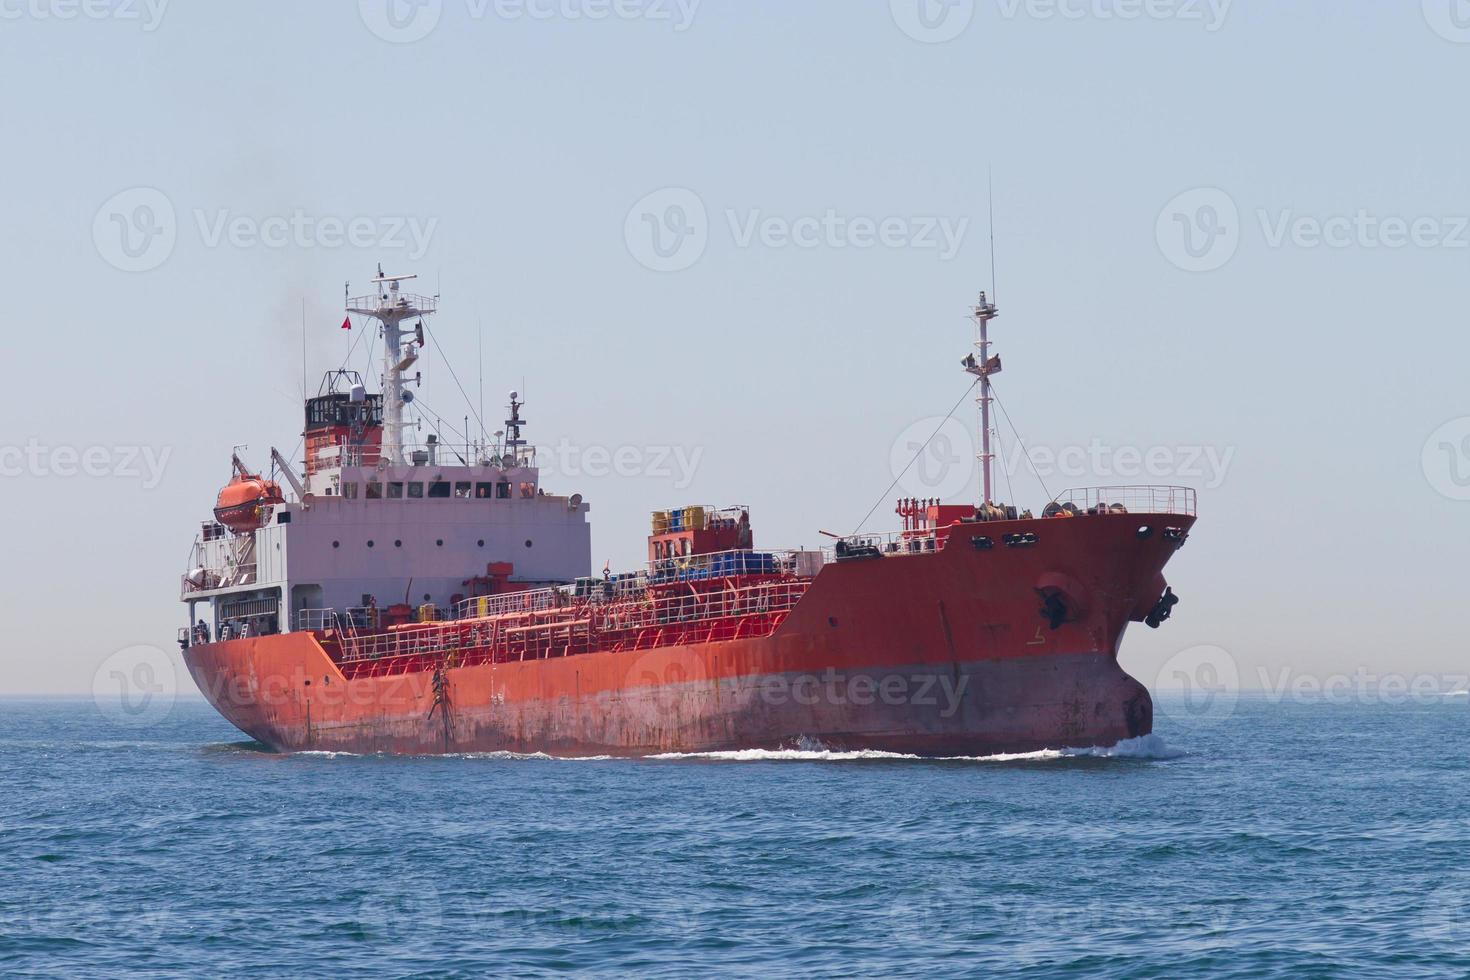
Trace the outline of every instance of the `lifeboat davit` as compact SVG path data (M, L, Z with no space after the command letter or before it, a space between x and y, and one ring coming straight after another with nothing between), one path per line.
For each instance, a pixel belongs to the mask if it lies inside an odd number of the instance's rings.
M237 473L230 483L220 491L214 511L215 520L235 534L247 533L265 525L274 506L284 503L284 496L279 485L275 482L264 479L257 474Z

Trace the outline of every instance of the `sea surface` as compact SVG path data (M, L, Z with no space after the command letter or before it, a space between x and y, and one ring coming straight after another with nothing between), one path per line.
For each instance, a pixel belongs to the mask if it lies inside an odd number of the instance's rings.
M268 754L192 699L138 725L88 700L0 700L0 976L497 976L518 975L755 976L1421 976L1470 975L1470 697L1317 701L1245 696L1206 717L1161 705L1156 735L1109 750L939 761L795 751L629 761L482 756L411 758Z

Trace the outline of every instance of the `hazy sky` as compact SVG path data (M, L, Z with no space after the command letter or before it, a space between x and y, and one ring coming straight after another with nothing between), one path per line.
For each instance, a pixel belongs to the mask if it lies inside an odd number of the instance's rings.
M343 358L342 284L362 288L378 261L444 297L434 332L474 399L482 327L492 428L509 387L522 387L551 488L590 500L595 566L641 561L648 510L688 502L751 504L759 544L817 545L817 529L851 530L885 490L915 431L920 442L965 391L966 307L990 281L985 170L994 166L1002 399L1050 487L1143 482L1199 486L1201 522L1169 573L1184 602L1161 632L1130 631L1122 663L1151 686L1200 646L1223 649L1243 688L1363 671L1450 676L1465 669L1463 553L1470 512L1470 346L1470 136L1462 103L1470 81L1470 11L1464 3L1153 0L771 0L386 0L247 3L0 0L4 214L0 267L8 276L5 406L0 431L4 692L87 692L104 657L139 643L168 649L184 615L177 580L238 442L257 464L300 441L301 303L307 304L310 388ZM969 404L904 484L912 493L973 497ZM456 424L469 410L436 355L423 400ZM1014 456L1013 497L1038 509L1046 494ZM896 525L886 498L871 526Z

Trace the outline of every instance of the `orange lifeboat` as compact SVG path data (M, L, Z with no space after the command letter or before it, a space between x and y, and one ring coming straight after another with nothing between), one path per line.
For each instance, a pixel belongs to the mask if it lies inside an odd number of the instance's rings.
M271 508L284 502L284 496L278 484L247 471L237 456L232 461L235 468L235 477L219 493L214 511L215 519L236 535L246 533L264 526L269 517Z

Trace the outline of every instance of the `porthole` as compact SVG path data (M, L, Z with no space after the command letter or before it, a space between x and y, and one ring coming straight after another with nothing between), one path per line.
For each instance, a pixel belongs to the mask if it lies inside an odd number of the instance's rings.
M340 548L340 541L333 541L332 546L335 550Z
M437 547L443 547L444 543L443 539L437 539L436 543Z
M375 544L374 540L367 540L367 547L370 549L374 548Z
M485 548L485 542L482 538L477 543L478 548Z
M527 539L523 545L528 549L533 548L533 540Z
M402 540L395 540L394 544L395 548L402 548Z

